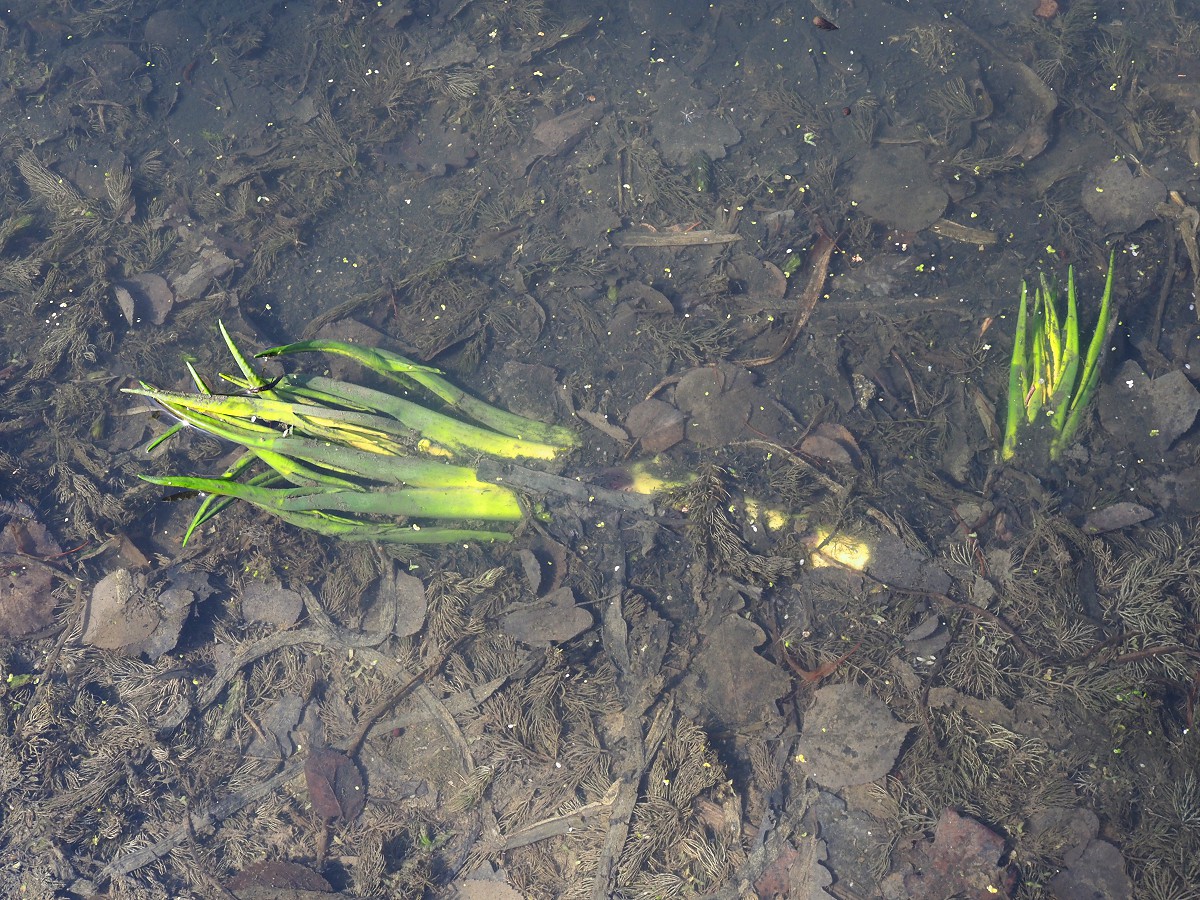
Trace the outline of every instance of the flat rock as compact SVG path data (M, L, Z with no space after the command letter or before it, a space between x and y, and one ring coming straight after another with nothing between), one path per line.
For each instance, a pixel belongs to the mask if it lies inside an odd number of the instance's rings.
M1200 410L1200 394L1183 372L1175 371L1151 380L1134 361L1128 360L1121 368L1114 379L1101 390L1098 405L1102 423L1106 431L1141 455L1159 457L1171 447L1177 439L1191 428Z
M1121 853L1114 845L1097 839L1089 842L1077 861L1058 873L1049 883L1051 895L1058 900L1090 900L1101 897L1111 900L1127 900L1133 896L1132 885L1126 871L1125 862Z
M741 141L742 132L716 109L716 98L706 91L699 89L687 74L673 67L665 65L659 68L652 98L657 110L652 120L651 129L663 158L667 163L678 166L688 166L699 153L711 160L724 159L728 149Z
M920 149L906 146L883 146L867 152L856 165L849 193L864 213L887 226L903 232L917 232L927 228L943 216L948 203L948 195L934 178Z
M1084 208L1099 225L1109 233L1129 233L1156 217L1155 207L1167 198L1167 189L1158 179L1147 175L1135 175L1124 161L1117 160L1105 162L1088 172L1081 185L1081 201Z
M177 572L168 579L157 593L148 585L145 575L121 568L107 574L96 584L85 613L83 642L91 646L122 652L129 655L144 655L153 662L176 646L186 617L195 601L206 599L213 592L204 574Z
M241 593L242 614L247 621L270 624L280 628L287 628L296 623L303 608L303 600L298 592L284 588L278 579L269 579L252 581L244 587Z

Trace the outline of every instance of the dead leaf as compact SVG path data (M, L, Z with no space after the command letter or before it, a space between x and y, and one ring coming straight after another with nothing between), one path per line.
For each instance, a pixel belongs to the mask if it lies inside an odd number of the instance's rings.
M61 548L43 525L32 518L19 518L13 517L0 533L0 554L13 553L49 558L62 553ZM24 515L25 508L31 517L34 512L23 504L16 504L19 511L13 515Z
M733 255L727 266L729 278L738 285L737 308L743 311L776 310L783 308L789 280L778 267L749 253L741 252Z
M33 518L33 510L20 502L12 505L12 518L0 532L0 641L20 638L43 630L52 624L55 604L52 594L55 571L36 557L51 558L61 553L61 547L45 527Z
M54 577L53 569L28 556L10 555L0 555L0 639L5 641L19 638L44 630L54 621L54 600L51 593Z
M536 554L527 549L520 549L517 555L527 584L535 595L537 594L542 580L541 566Z
M751 438L762 438L790 446L799 438L799 426L789 413L755 382L754 373L726 362L713 366L698 366L685 373L674 391L674 402L689 417L686 438L708 449Z
M540 159L558 156L570 150L590 131L596 126L606 109L602 102L583 105L541 122L533 128L530 141L514 154L513 173L523 176L527 174L534 163Z
M132 326L137 320L136 302L131 292L119 284L114 285L114 294L120 309L128 324Z
M366 795L362 776L357 766L347 755L332 748L313 749L305 763L305 778L310 800L314 810L321 819L328 822L338 819L350 821L356 818L365 807Z
M1057 0L1039 0L1037 7L1034 11L1033 15L1047 21L1058 15L1059 11L1059 5Z
M835 465L847 468L853 467L853 459L848 451L839 442L819 434L811 434L802 441L799 448L802 453Z
M849 460L848 464L857 468L861 467L862 452L853 435L847 428L837 423L825 422L819 424L812 429L811 436L835 443L842 450L840 455Z
M766 643L766 634L759 626L738 615L729 615L723 619L707 637L692 666L705 702L724 726L732 730L743 730L755 725L771 731L783 723L775 703L791 689L791 680L782 670L759 655L756 648Z
M621 305L626 305L639 315L654 315L671 316L675 315L675 310L669 298L661 292L651 286L633 281L622 285L620 291Z
M832 896L823 889L833 883L832 874L822 865L828 858L826 842L815 837L799 838L800 848L787 847L767 867L754 884L756 895L761 898L796 898L800 900L827 900Z
M539 152L548 155L557 155L564 152L580 140L586 132L593 128L598 118L603 112L603 106L583 105L542 122L533 128L532 137L540 145Z
M578 605L573 592L569 587L563 587L549 593L539 601L509 611L500 618L502 631L514 638L528 644L558 643L572 639L593 625L593 618L589 612Z
M952 809L945 809L938 821L933 842L924 847L925 860L918 866L918 871L905 876L903 881L911 900L938 900L950 896L979 900L1010 896L1016 880L1016 871L999 864L1005 852L1005 840L977 820L962 816Z
M576 411L576 416L589 425L601 431L609 437L622 444L627 444L631 441L629 434L619 426L609 420L607 415L580 409Z
M719 447L750 436L746 426L750 419L752 405L758 400L753 374L744 369L723 363L716 366L697 367L684 374L676 387L674 395L676 404L688 417L685 437L701 446L708 448Z
M671 404L655 399L648 399L637 404L629 411L624 425L631 436L639 442L642 449L647 453L654 454L664 451L684 439L684 415Z
M806 774L823 787L833 789L875 781L891 771L911 726L898 722L885 703L861 685L846 683L825 686L816 691L813 705L806 714L801 735L797 743L797 758Z
M568 563L567 551L561 544L543 535L532 535L529 548L519 551L518 555L527 583L534 594L540 597L557 590L566 574Z

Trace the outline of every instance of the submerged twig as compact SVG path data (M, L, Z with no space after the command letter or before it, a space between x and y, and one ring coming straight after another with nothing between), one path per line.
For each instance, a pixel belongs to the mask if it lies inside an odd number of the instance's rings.
M639 231L633 230L614 233L611 237L612 244L617 248L716 246L730 244L742 240L741 235L704 229L687 231Z
M835 246L835 240L822 232L818 237L810 253L813 267L808 282L796 305L796 316L782 345L773 353L766 356L732 361L747 368L773 364L785 355L810 319L823 291L833 250Z
M587 826L592 818L610 812L619 797L622 782L615 780L601 798L569 812L558 814L523 827L503 838L502 851L507 852L550 838L562 836Z

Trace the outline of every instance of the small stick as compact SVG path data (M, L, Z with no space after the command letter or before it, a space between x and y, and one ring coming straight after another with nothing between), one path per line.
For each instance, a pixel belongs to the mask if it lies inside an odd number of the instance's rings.
M626 231L614 233L611 237L613 245L618 248L653 247L714 246L734 243L742 240L741 236L732 233L709 230L692 230L672 232Z
M784 356L790 348L811 317L824 288L832 253L835 247L835 240L821 232L810 253L813 265L809 280L797 303L796 317L783 343L775 353L762 357L734 360L736 364L748 367L754 367L772 364Z

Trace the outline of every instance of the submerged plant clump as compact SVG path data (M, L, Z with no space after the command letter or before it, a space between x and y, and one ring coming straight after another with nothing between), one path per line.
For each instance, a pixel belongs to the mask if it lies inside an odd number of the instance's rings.
M342 539L421 543L510 540L508 531L444 524L449 521L517 522L524 517L524 508L512 489L480 480L475 469L448 461L481 454L508 459L554 460L578 446L578 437L570 429L538 422L490 406L449 383L438 370L391 352L332 341L308 341L267 349L259 358L317 350L350 357L407 390L422 390L465 418L457 418L401 396L321 376L292 373L268 380L240 350L222 324L220 330L242 374L221 376L238 390L231 393L214 393L189 363L198 394L158 390L144 384L125 392L150 397L187 424L246 448L244 453L219 477L141 476L150 483L207 494L185 535L185 543L197 529L235 499L247 501L290 523ZM184 427L181 423L151 445L155 446ZM267 468L251 473L257 462Z
M1080 331L1073 266L1068 269L1067 307L1065 321L1059 317L1057 288L1041 273L1030 308L1028 286L1023 282L1014 346L1010 367L1006 423L1000 456L1004 462L1016 457L1022 435L1035 429L1046 429L1046 450L1051 461L1058 460L1079 429L1099 381L1099 364L1111 314L1114 254L1111 254L1096 326L1085 356L1081 358Z

